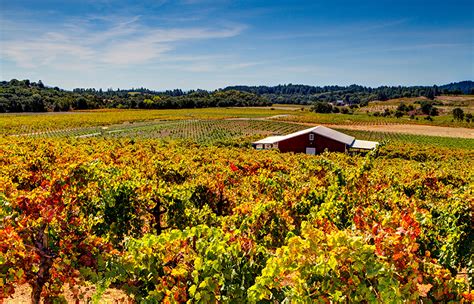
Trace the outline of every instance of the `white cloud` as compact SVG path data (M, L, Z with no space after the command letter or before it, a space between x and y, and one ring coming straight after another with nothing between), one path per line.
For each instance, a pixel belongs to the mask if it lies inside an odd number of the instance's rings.
M110 16L91 16L78 20L73 20L61 26L56 29L27 37L2 37L0 51L2 57L14 61L19 67L32 69L47 65L51 65L55 68L74 70L108 67L117 65L122 66L146 64L161 57L170 58L173 50L187 42L195 40L218 39L233 37L238 35L245 29L240 24L217 29L200 27L182 28L162 28L146 26L140 22L140 16L125 18Z
M2 47L1 52L3 53L2 57L10 58L16 62L18 66L25 68L35 68L42 65L54 64L55 61L60 60L65 57L72 57L81 60L89 60L93 58L94 52L92 49L79 45L65 43L61 43L60 40L39 39L39 40L20 42L6 42L4 47Z
M113 65L133 65L145 63L173 49L170 45L156 44L144 41L131 41L120 43L115 43L106 48L103 53L99 55L102 63Z

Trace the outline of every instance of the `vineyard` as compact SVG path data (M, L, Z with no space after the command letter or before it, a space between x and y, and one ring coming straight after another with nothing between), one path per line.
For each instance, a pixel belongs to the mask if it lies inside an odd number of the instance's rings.
M474 139L436 136L417 135L386 132L362 131L355 130L339 129L340 131L358 138L362 139L382 142L383 141L387 141L391 143L394 148L399 145L402 145L407 143L419 145L421 149L428 147L438 147L455 148L473 150L474 148Z
M431 125L436 126L459 127L473 128L473 123L454 121L451 115L436 116L433 120L427 120L426 117L416 117L412 119L406 116L400 118L377 116L371 114L362 108L353 114L325 113L303 112L305 113L290 113L284 117L279 118L277 120L304 123L335 124L342 125L346 124L365 125L379 125L402 124ZM383 109L390 109L392 106L384 106Z
M284 135L307 128L307 126L293 122L258 118L229 118L225 119L189 119L157 120L133 122L118 124L78 127L64 129L52 126L38 129L23 130L27 132L13 135L15 137L59 138L64 137L85 138L89 137L114 138L168 139L189 141L201 144L215 144L221 142L233 142L248 143L252 140L271 135ZM340 131L361 139L392 143L396 145L403 143L409 143L439 147L474 149L474 139L405 134L389 132L383 132L352 130L335 127Z
M0 117L0 135L8 135L29 134L38 132L60 130L66 130L90 127L97 127L121 124L130 124L156 121L177 120L191 120L200 119L204 120L215 119L238 118L258 118L285 114L296 112L292 110L286 110L266 108L208 108L204 109L184 109L162 110L105 110L83 111L60 113L24 114L2 114Z
M121 137L132 138L154 138L167 139L188 140L199 143L213 143L226 140L245 137L262 136L273 134L288 134L305 128L305 126L296 124L273 121L261 120L173 120L169 121L156 121L128 124L114 125L103 127L92 127L68 129L64 130L60 129L50 129L39 132L23 134L22 136L47 138L58 137L73 137L77 138L96 137L117 138Z
M471 167L474 157L473 140L390 133L341 130L358 138L385 142L379 149L366 155L326 153L317 156L252 150L248 145L251 140L269 135L291 133L308 127L286 121L252 119L237 113L233 119L207 108L207 117L196 117L152 111L146 115L164 115L146 119L126 120L122 118L92 119L80 126L78 117L103 114L81 113L31 119L42 124L27 123L23 129L14 123L2 121L7 128L0 140L0 300L14 300L18 289L30 286L32 302L61 303L67 291L75 301L100 303L107 290L119 290L136 303L355 303L469 303L474 300L474 175ZM94 286L94 294L83 294L79 286ZM248 117L264 117L263 112Z
M164 121L201 120L246 119L261 119L270 118L276 121L294 123L344 125L382 125L405 124L430 125L456 127L473 128L473 123L453 121L451 116L440 116L431 121L423 119L411 119L407 117L400 118L388 117L378 117L364 113L346 114L323 114L310 112L307 107L283 106L279 105L271 108L216 108L194 109L150 110L119 110L115 109L58 113L26 114L1 114L0 119L0 135L9 135L32 134L41 132L70 131L78 129L95 129L105 126L159 123Z

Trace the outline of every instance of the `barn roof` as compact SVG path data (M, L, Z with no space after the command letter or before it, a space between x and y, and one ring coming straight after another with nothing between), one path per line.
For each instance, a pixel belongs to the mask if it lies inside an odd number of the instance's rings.
M378 142L368 141L362 140L358 140L356 139L351 146L351 148L369 150L371 150L376 148L378 144Z
M265 138L258 141L254 142L254 144L272 144L276 142L280 141L280 139L286 137L284 136L271 136L266 138Z
M337 131L323 126L316 126L313 131L309 131L334 140L337 141L341 142L345 144L350 145L354 142L355 138L346 134Z
M323 126L318 126L309 128L283 136L271 136L258 141L253 144L271 144L285 140L305 134L314 133L334 140L345 144L350 146L354 142L355 138L351 136L345 134Z

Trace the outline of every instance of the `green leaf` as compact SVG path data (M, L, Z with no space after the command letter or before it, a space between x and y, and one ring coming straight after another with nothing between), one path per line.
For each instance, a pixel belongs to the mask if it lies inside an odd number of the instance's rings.
M192 285L189 289L189 294L192 296L194 296L196 292L197 287L196 285Z
M331 255L328 261L328 264L332 270L336 270L337 266L337 264L338 264L336 259L334 255Z

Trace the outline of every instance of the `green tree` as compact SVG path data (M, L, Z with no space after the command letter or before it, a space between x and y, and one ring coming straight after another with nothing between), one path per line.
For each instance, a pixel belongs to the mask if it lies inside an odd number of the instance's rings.
M312 107L312 111L316 112L317 113L331 113L332 111L332 105L326 102L315 102Z
M31 110L34 112L42 112L46 111L44 103L42 98L39 94L35 94L32 96L31 105Z
M397 111L403 112L407 112L409 110L406 104L402 103L401 102L397 108Z
M472 121L473 115L470 113L469 113L465 115L466 121L468 122Z
M438 108L437 108L433 106L430 111L429 115L432 116L437 116L439 115L439 111Z
M85 109L87 109L87 99L85 97L81 96L80 97L76 99L75 106L75 108L80 110Z
M428 88L430 89L427 89L424 95L427 99L432 100L436 99L435 98L435 94L433 90L434 89Z
M433 105L432 103L428 101L429 102L425 101L422 101L421 104L421 110L423 114L430 115L431 111L432 111Z
M460 108L454 108L452 112L454 119L459 120L457 121L462 121L464 118L464 111Z

